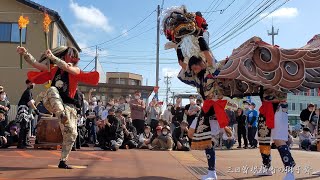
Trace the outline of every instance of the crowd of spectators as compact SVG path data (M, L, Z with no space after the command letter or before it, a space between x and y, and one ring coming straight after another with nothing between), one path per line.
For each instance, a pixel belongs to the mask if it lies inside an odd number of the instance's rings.
M189 96L189 104L182 106L182 98L177 98L174 103L169 103L165 108L155 97L147 106L141 97L141 93L137 91L131 96L116 98L110 98L107 102L103 102L92 95L95 89L91 89L87 98L83 94L79 92L79 96L81 101L81 107L78 111L78 136L73 150L92 145L101 149L115 151L119 149L132 149L169 150L187 151L191 150L192 139L188 138L188 130L192 122L200 113L202 106L202 100L192 95ZM215 147L223 149L232 149L236 143L238 149L257 148L257 142L256 138L258 115L255 103L251 103L244 101L241 109L236 104L229 102L225 110L229 120L229 124L227 128L221 128L219 134L212 138ZM3 87L0 85L0 147L7 147L17 144L19 133L19 124L16 124L14 120L9 122L8 115L11 106L9 100ZM310 150L315 142L316 131L319 118L319 110L313 104L309 104L307 109L303 110L300 116L304 126L299 135L300 147L306 150ZM50 114L45 108L41 100L37 105L37 109L42 113L37 117L40 119L42 114ZM289 138L288 145L291 147L293 143L293 139L289 132ZM36 128L30 130L32 136L36 136ZM34 120L33 124L37 124Z

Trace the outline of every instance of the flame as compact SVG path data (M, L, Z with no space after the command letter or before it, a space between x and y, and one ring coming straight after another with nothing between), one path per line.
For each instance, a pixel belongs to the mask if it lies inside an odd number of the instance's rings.
M49 26L51 22L51 20L48 14L46 12L44 15L43 26L44 32L48 33L49 31Z
M27 24L29 24L29 18L27 17L25 17L21 15L19 18L18 22L19 28L19 29L26 28Z

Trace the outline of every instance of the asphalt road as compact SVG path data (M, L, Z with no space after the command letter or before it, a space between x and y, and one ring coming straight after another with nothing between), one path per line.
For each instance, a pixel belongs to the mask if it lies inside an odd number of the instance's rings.
M113 179L118 180L122 179L161 180L170 180L177 179L186 180L199 179L202 175L206 173L206 158L203 151L180 152L174 151L127 150L120 150L116 152L102 151L97 148L89 147L71 153L69 164L78 166L85 169L75 169L69 170L59 169L56 167L61 153L57 150L38 150L32 149L22 150L18 150L14 148L0 150L0 180L9 179L56 179L60 180L79 179ZM216 164L219 179L282 179L284 174L281 170L283 166L277 150L272 150L273 158L272 164L275 170L275 174L271 177L256 177L253 175L261 166L261 159L258 149L224 150L217 149L216 152L217 159ZM320 170L320 152L309 152L298 150L291 150L297 165L295 168L295 172L297 179L320 179L320 176L314 176L310 174L315 170Z

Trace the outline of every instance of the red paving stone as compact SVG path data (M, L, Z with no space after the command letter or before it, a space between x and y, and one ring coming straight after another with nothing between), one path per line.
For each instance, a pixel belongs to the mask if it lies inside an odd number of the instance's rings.
M112 179L119 180L123 179L162 180L171 180L175 179L188 180L199 179L206 169L206 158L203 152L199 151L184 152L166 151L132 150L120 150L116 152L104 151L99 151L98 148L85 148L80 151L71 153L69 164L81 166L89 166L85 169L62 170L57 168L48 167L48 165L53 166L57 166L60 155L60 152L55 150L38 150L30 149L26 150L8 149L0 149L0 158L2 163L0 163L0 180L17 179L59 179L63 180L76 179ZM258 149L250 149L246 150L216 150L217 160L217 171L220 179L282 179L283 173L277 172L274 176L258 178L253 176L252 167L260 167L261 160ZM296 173L297 179L320 179L320 177L306 174L304 168L310 167L316 170L320 170L320 152L308 152L297 150L292 151L298 167L301 167L300 175ZM277 150L272 150L274 167L283 167ZM239 173L231 172L237 168L241 169ZM243 168L248 167L248 173L244 173Z

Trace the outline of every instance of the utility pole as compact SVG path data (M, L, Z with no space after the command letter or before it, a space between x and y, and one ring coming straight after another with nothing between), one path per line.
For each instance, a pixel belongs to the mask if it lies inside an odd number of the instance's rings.
M157 8L157 44L156 49L157 47L156 52L156 87L159 87L159 51L160 41L159 43L160 39L160 5L158 5ZM158 91L156 94L157 98L158 96Z
M175 92L172 92L172 104L175 105Z
M171 83L170 79L173 78L167 75L166 77L165 75L165 81L164 81L166 85L166 104L170 103L169 102L169 95L170 87L169 86Z
M279 30L278 28L276 32L274 31L274 27L272 23L272 28L270 33L268 29L268 35L271 36L272 36L272 45L274 45L274 36L278 35Z
M95 63L95 71L97 71L98 59L98 47L96 45L96 50Z

